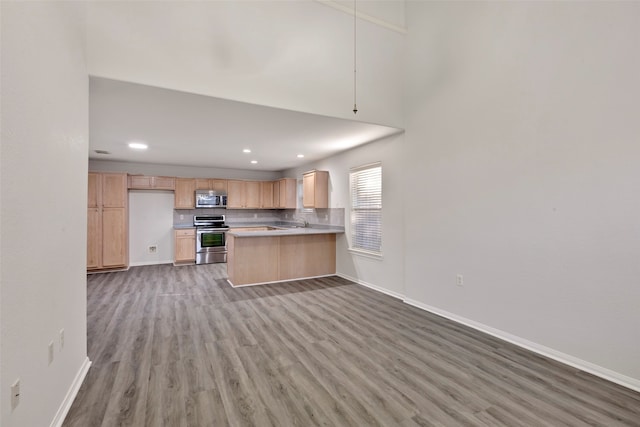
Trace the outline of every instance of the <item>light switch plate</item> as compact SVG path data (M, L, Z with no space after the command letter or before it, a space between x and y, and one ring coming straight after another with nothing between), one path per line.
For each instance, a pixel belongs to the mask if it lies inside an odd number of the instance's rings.
M12 410L16 408L18 405L20 401L20 379L17 379L11 386L11 406Z

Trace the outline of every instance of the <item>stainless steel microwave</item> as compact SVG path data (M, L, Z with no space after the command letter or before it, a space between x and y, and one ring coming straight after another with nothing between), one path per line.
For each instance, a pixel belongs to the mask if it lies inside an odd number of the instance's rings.
M226 208L227 202L227 195L225 194L210 190L196 190L195 195L195 208Z

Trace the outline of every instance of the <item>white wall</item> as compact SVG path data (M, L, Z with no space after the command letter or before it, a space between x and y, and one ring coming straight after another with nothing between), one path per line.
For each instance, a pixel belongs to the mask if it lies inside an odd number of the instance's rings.
M86 224L88 133L88 82L84 54L85 30L85 5L77 2L3 2L1 6L1 37L2 57L1 72L2 102L1 211L1 244L2 262L0 273L1 312L0 327L0 391L0 424L4 427L49 426L65 401L65 395L82 380L74 381L86 366ZM14 410L10 408L9 387L18 377L21 383L20 405ZM47 344L54 341L54 360L49 366ZM65 328L65 348L60 347L58 331Z
M356 281L379 289L394 296L402 296L404 292L403 255L403 168L401 150L404 135L400 134L358 147L321 161L305 165L299 168L285 171L284 176L302 179L302 173L313 169L329 171L329 208L345 208L345 234L338 237L336 254L337 262L337 273ZM348 251L350 206L349 173L351 168L375 162L382 161L383 207L383 227L382 231L383 259L375 259ZM301 204L299 199L299 209Z
M403 111L401 85L403 35L363 20L358 20L358 115L353 115L353 16L313 1L296 1L130 2L89 2L88 56L91 75L276 107L399 127L403 127ZM366 11L376 14L387 13L396 23L404 10L402 2L381 2L379 7L365 7Z
M405 268L407 297L416 302L495 329L539 347L549 349L640 389L640 285L640 224L639 182L640 88L640 2L407 2L407 122L405 146ZM464 274L464 287L455 286L455 275Z
M170 165L163 165L144 163L138 163L107 161L89 160L89 170L99 172L124 172L132 174L140 174L162 176L173 176L191 178L209 178L259 180L266 180L277 179L281 177L279 172L249 170L237 169L213 168L194 167Z
M174 258L173 219L174 193L167 191L145 190L130 190L129 195L129 266L172 263ZM149 253L147 248L151 245L157 245L157 253Z

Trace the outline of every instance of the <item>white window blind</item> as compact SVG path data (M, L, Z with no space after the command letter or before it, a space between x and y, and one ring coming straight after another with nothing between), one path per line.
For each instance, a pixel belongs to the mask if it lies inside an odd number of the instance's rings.
M382 170L380 162L353 169L350 174L351 200L351 216L350 221L351 249L360 250L380 254L382 237Z

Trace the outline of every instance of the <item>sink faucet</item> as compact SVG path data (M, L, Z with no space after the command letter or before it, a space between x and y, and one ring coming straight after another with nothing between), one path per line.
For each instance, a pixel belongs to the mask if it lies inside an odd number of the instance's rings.
M307 228L309 226L309 222L304 218L299 218L293 217L294 220L301 223L304 228Z

